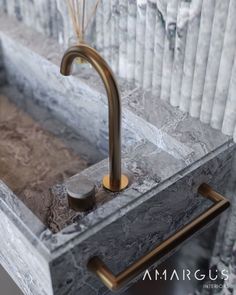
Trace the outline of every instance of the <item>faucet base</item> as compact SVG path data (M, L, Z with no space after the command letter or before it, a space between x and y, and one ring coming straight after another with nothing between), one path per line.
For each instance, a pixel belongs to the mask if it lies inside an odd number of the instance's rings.
M110 175L105 175L103 178L103 187L108 190L112 192L118 192L123 190L127 188L129 184L129 180L127 176L125 175L121 175L120 187L119 188L115 187L112 187L111 183L110 185Z

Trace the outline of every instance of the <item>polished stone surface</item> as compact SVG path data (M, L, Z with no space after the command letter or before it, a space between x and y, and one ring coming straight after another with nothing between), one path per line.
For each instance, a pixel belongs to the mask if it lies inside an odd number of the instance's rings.
M43 129L40 123L24 112L20 110L5 97L0 95L0 127L1 131L0 138L0 152L1 156L0 163L0 179L9 186L12 190L37 217L53 232L57 232L74 221L76 214L73 210L68 210L68 204L66 200L62 201L58 196L59 187L64 181L75 174L87 168L91 159L86 160L84 156L83 146L86 150L88 158L90 153L94 153L84 138L79 139L84 143L79 146L79 141L77 137L78 150L76 152L69 148L70 143L65 144L66 138L63 134L67 129L61 130L61 136L64 140L64 142L46 129L46 122ZM37 112L37 116L45 120L52 114L47 114L45 108L43 114L39 114L39 108L35 109L31 104L31 112ZM51 129L58 129L59 125L55 120L53 125L51 120L50 125ZM82 158L77 154L81 151ZM52 187L57 184L58 187Z
M75 294L79 292L86 295L109 294L106 288L93 276L87 270L87 260L97 254L116 272L123 270L130 264L192 219L209 206L209 202L197 195L197 189L202 182L210 183L215 189L222 190L229 173L234 145L230 138L190 117L167 103L153 98L151 94L128 85L120 79L123 110L123 168L131 178L131 183L128 189L120 193L110 193L101 187L102 176L107 173L108 165L107 159L89 167L73 177L77 179L82 175L93 181L96 186L96 199L99 203L87 214L78 213L72 224L55 233L38 220L34 214L27 208L4 182L0 181L0 225L3 229L0 233L0 238L3 242L0 246L0 262L15 279L25 294ZM22 100L21 109L32 109L31 104L45 108L66 125L75 130L75 134L85 137L101 153L106 154L108 143L107 120L107 100L97 77L90 68L81 69L77 66L75 70L78 74L74 77L62 77L59 73L59 67L62 51L57 43L38 34L34 39L34 32L22 25L17 24L5 17L0 17L0 38L7 82L21 93ZM66 200L66 192L62 186L55 186L56 194L60 196L60 200ZM8 95L14 101L14 94Z
M202 4L201 18L199 34L198 41L196 56L194 74L193 79L192 94L190 108L190 113L193 117L198 118L200 114L202 99L202 95L204 87L206 71L208 57L209 55L209 50L211 38L213 20L214 16L215 0L208 1L203 1Z
M189 8L188 15L191 20L188 24L186 40L185 49L186 54L185 55L182 80L181 91L179 99L179 105L181 110L188 113L190 106L191 102L192 90L194 74L196 57L198 45L199 34L201 18L202 6L203 0L198 0L196 1L191 1ZM186 27L186 19L183 27Z
M236 12L235 0L144 0L100 0L96 15L92 18L86 34L86 39L91 45L95 46L111 65L117 75L151 92L157 97L169 102L174 106L179 106L182 111L186 112L226 134L236 137L235 103L231 101L235 94L234 84L235 74L233 67L235 63L236 33L236 22L234 16ZM0 0L0 10L48 37L55 38L65 49L76 41L65 0L43 0L39 1L31 0ZM97 0L86 1L89 16Z

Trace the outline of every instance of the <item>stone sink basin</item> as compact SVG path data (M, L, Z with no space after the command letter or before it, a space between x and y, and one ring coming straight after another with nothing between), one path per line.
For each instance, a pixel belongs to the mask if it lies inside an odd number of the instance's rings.
M59 72L59 65L63 52L57 43L39 35L27 28L1 15L0 20L0 169L0 262L25 294L81 294L85 295L110 294L109 290L86 268L90 257L99 256L117 274L192 220L210 206L211 202L198 195L198 188L203 183L207 183L223 194L226 180L229 174L234 145L231 139L192 118L147 93L120 81L123 111L123 169L131 176L131 185L122 193L111 193L103 189L101 185L102 176L108 172L107 150L108 146L107 115L107 100L98 78L89 67L75 68L75 75L71 77L62 77ZM64 182L71 177L77 178L82 175L93 181L96 186L96 204L89 212L79 213L69 209Z
M0 152L1 156L0 163L0 178L23 202L53 233L57 232L74 221L75 213L73 210L68 210L68 205L65 199L60 198L61 194L65 193L64 188L61 184L67 179L85 169L89 166L102 159L102 155L91 146L86 139L79 136L74 132L54 118L47 110L29 102L27 105L26 110L22 110L25 106L26 101L17 91L13 92L13 88L5 87L1 91L7 95L11 95L13 99L11 100L5 95L0 95ZM18 107L11 101L16 100ZM32 114L36 117L32 119Z

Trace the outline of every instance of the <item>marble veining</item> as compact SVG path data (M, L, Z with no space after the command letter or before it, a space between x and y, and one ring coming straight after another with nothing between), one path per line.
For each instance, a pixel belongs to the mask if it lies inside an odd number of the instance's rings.
M146 18L145 20L146 12L146 5L145 1L140 1L137 6L137 10L136 31L136 46L135 65L135 80L138 86L142 86L143 82L144 58L144 53L145 47L144 40L146 25Z
M127 37L129 41L127 45L127 56L131 57L127 59L127 79L130 83L134 83L135 75L135 64L136 48L135 44L136 40L136 28L137 10L136 1L134 0L129 0L128 3L128 12L127 31ZM117 35L114 35L114 39L115 37Z
M224 1L216 1L215 13L213 22L211 42L210 46L205 79L204 89L202 101L201 112L201 121L205 123L210 123L213 102L214 102L215 93L217 82L223 45L226 26L226 22L228 13L229 4L229 0Z
M215 0L131 0L127 1L119 0L100 0L96 15L89 25L85 39L100 52L109 62L114 72L126 80L146 90L150 90L157 99L161 98L184 111L228 135L234 136L235 131L235 121L229 119L227 103L230 99L228 93L233 91L230 81L233 74L232 69L236 45L235 38L235 19L231 16L235 14L234 0L219 1ZM60 0L22 1L8 0L1 0L0 11L35 29L35 35L39 32L58 41L65 48L76 42L75 36L69 16L66 1ZM87 12L91 13L95 0L89 0L87 4Z
M176 34L177 10L179 0L172 0L167 3L167 12L165 25L166 31L164 45L163 61L162 68L162 72L161 93L161 99L166 100L164 101L169 101L170 97L171 83L171 75L173 68L174 50L175 46Z
M111 29L111 66L115 73L118 73L119 63L119 37L118 39L119 33L119 11L118 7L119 3L119 0L113 0L111 4L111 17L110 21ZM96 27L98 22L99 21L96 21ZM100 5L102 5L102 2L100 2ZM99 36L99 30L97 35Z
M157 11L155 29L154 50L153 64L152 81L152 94L157 97L160 97L161 93L161 79L162 75L163 55L164 50L165 30L165 20L163 15L165 15L165 11L162 11L160 7L159 8L159 3L157 3ZM162 9L165 9L165 5L164 8Z
M155 1L150 1L150 0L147 2L146 13L146 27L145 38L144 43L145 41L144 62L144 68L143 85L144 89L149 90L149 92L152 88L152 82L153 64L154 46L154 42L156 18L156 5Z
M199 32L201 16L201 12L202 4L203 0L199 0L197 1L192 1L190 4L189 16L190 20L188 24L186 40L185 51L185 55L183 69L183 75L182 80L181 91L179 101L179 106L182 111L187 112L189 111L191 100L192 89L194 73L196 56L198 42L199 36Z
M203 1L202 6L201 20L197 51L196 56L196 62L194 72L193 82L192 93L190 108L190 114L194 117L198 118L199 117L202 99L202 95L204 87L206 69L209 52L212 30L212 25L214 16L215 0L208 1Z
M235 102L234 95L236 88L236 56L235 54L234 61L234 62L232 70L232 75L231 77L229 90L228 94L228 98L226 103L224 119L223 120L222 131L226 134L230 134L234 133L234 126L236 122L236 106Z
M233 66L235 53L236 41L236 23L235 21L236 5L235 1L230 0L229 9L227 21L225 34L224 41L224 47L222 53L218 77L215 94L214 102L212 110L211 125L215 128L220 129L222 126L224 115L225 107L228 96L229 85Z
M171 84L170 97L170 101L173 106L178 106L179 104L180 92L182 83L183 69L184 62L185 52L186 37L188 28L188 22L186 21L189 17L189 11L190 3L186 2L180 2L179 5L177 18L176 29L176 34L175 49L173 65L172 74Z
M123 168L131 177L131 184L128 189L118 194L105 191L101 186L101 178L108 169L108 159L98 162L73 177L77 179L81 174L95 182L97 194L96 198L101 202L91 212L74 220L72 224L55 233L47 227L27 208L4 182L0 181L0 214L5 217L0 219L1 226L5 225L4 231L0 235L4 235L7 243L14 244L14 236L19 237L9 256L5 259L6 253L0 244L0 261L27 294L66 294L70 295L80 293L87 295L109 294L110 293L87 269L87 260L94 255L99 255L115 273L122 270L188 222L211 204L197 195L197 189L202 182L206 182L221 191L229 173L234 145L230 138L192 118L165 102L154 98L151 94L126 83L121 78L120 84L123 107ZM59 67L62 51L58 43L39 34L34 38L34 31L5 17L0 17L0 34L6 79L9 84L7 88L16 88L23 96L22 108L35 104L45 108L54 116L80 135L85 137L97 150L106 155L108 146L107 119L107 99L96 75L87 67L75 69L76 76L63 78L59 73ZM55 186L54 189L63 201L67 198L63 186ZM37 261L33 266L31 256ZM15 268L10 267L16 262ZM27 274L31 276L29 280Z
M118 68L119 66L119 70L118 72L120 77L125 78L127 77L127 40L128 42L127 35L127 25L128 25L127 21L127 17L128 13L127 14L128 1L126 0L119 0L119 36L118 34L119 42L119 63Z

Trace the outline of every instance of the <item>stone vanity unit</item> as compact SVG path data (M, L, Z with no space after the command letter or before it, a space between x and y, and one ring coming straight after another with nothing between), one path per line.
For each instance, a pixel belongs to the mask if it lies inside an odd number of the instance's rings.
M0 262L25 294L49 294L67 295L72 294L95 295L112 293L88 268L87 264L92 257L97 256L116 274L124 270L211 206L212 202L198 194L198 188L203 183L207 183L215 190L223 193L230 169L232 156L235 146L230 138L190 117L165 102L153 97L150 93L146 93L119 80L122 100L122 159L123 169L130 177L131 181L129 187L120 193L112 193L104 190L101 185L102 178L108 169L107 151L108 147L108 114L107 99L99 79L93 70L87 65L75 65L73 77L61 77L59 67L63 52L54 40L48 39L7 17L2 15L0 19L0 127L1 133L0 162L5 164L5 170L0 167L0 254ZM96 184L96 197L95 206L86 213L75 212L68 208L65 181L72 176L75 180L85 176ZM13 148L15 159L11 158L10 148ZM167 253L158 263L171 253ZM25 168L34 165L29 171ZM30 148L24 153L24 147ZM143 273L132 279L138 279ZM29 158L34 153L35 157Z

